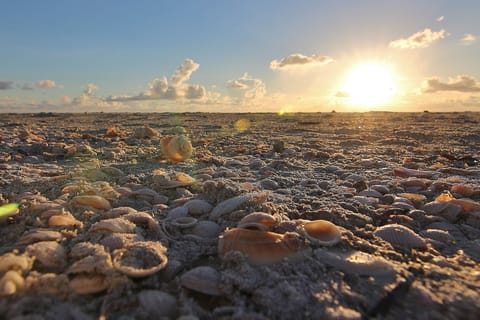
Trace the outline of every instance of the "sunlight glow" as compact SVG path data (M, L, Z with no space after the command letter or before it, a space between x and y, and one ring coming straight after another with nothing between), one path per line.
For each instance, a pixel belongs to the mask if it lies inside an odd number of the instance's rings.
M391 67L385 64L378 62L369 62L355 66L348 74L341 90L348 99L349 103L354 106L374 107L379 106L383 106L392 102L397 91L397 87L395 83L395 75Z

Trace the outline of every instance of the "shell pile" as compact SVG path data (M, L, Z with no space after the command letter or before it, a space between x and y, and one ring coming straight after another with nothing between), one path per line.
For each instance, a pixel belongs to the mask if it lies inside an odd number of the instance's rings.
M50 319L60 315L74 319L268 319L455 318L480 315L480 183L478 114L392 114L386 113L273 115L269 114L223 115L183 114L132 114L121 115L105 114L32 114L19 118L12 114L2 115L0 133L0 314L7 319Z

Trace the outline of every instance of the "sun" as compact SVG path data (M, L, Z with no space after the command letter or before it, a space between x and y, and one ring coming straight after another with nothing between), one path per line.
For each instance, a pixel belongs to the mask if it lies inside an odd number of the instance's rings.
M395 74L391 66L380 62L367 62L355 66L347 75L341 90L342 96L348 98L349 104L360 107L371 107L384 106L392 103L397 91L397 87L395 83Z

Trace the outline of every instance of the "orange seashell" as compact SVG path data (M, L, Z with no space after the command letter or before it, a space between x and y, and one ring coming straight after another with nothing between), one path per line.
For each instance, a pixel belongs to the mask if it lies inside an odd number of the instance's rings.
M100 196L92 195L87 195L83 196L77 196L72 199L72 203L83 206L89 206L98 209L102 210L106 210L111 209L111 206L108 200Z
M160 142L161 146L161 150L164 158L173 162L179 162L188 160L192 156L193 150L191 143L187 137L183 135L177 135L172 137L166 137L162 138Z
M458 184L453 186L452 186L450 191L461 195L464 196L469 197L473 195L475 191L474 188L470 185L462 184Z
M429 178L431 178L435 172L431 171L427 171L411 169L402 167L398 167L400 168L394 168L392 173L396 176L405 177Z
M339 228L334 224L328 221L324 220L315 220L300 225L297 229L299 233L303 235L314 244L318 244L326 246L332 246L338 243L341 238L341 234Z
M455 199L450 193L446 192L438 196L435 200L441 202L450 202L461 206L463 210L463 211L467 212L480 211L480 203L474 201L469 199Z
M266 231L254 231L246 229L234 228L227 231L219 237L218 248L218 255L223 258L228 253L234 251L238 251L244 254L248 262L255 265L260 265L271 264L280 262L286 258L297 258L310 249L304 240L302 240L296 232L288 232L284 234L280 234Z
M249 229L256 229L264 231L268 231L277 223L277 219L273 216L267 213L261 212L254 212L247 215L240 220L237 226L238 228Z

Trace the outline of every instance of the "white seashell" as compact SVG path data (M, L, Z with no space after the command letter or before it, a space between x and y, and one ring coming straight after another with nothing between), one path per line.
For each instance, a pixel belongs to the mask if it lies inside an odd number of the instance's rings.
M216 223L212 221L207 220L203 220L197 222L192 229L191 234L198 236L202 238L216 238L219 234L221 230L220 226Z
M113 265L116 270L131 277L145 277L157 272L166 266L168 260L166 254L166 248L159 242L145 241L143 242L137 242L127 245L125 248L116 250L112 253L113 261Z
M209 220L215 220L225 214L230 213L236 210L245 205L257 205L263 203L266 199L269 193L265 192L261 192L259 193L249 193L242 195L237 196L226 200L218 204L211 212L209 216Z
M34 259L25 255L17 255L11 252L0 256L0 273L7 272L5 271L12 270L29 271L32 267Z
M184 229L192 227L196 224L198 220L196 218L190 217L186 216L188 217L181 217L173 219L170 223L172 225L179 228Z
M420 236L410 229L402 225L396 224L388 224L390 225L385 225L378 228L373 233L378 237L379 237L393 245L395 247L399 247L407 249L414 249L412 248L425 249L426 247L426 243L424 239Z
M183 274L180 278L180 284L184 287L199 292L209 295L218 296L223 294L220 287L221 283L221 275L218 271L211 267L207 266L201 266L190 270Z
M0 279L0 296L7 296L12 295L20 291L25 287L25 283L24 279L20 273L19 272L12 270L8 270Z
M138 300L140 307L138 313L146 313L145 319L161 319L165 318L172 319L176 318L177 314L177 302L175 297L165 292L158 290L142 290L138 295Z
M134 233L136 225L128 220L121 218L114 218L110 219L105 219L97 222L91 226L89 232L108 233Z
M67 260L67 256L64 247L60 244L55 241L41 241L27 246L26 251L29 255L35 257L38 262L45 267L62 269L66 266Z
M194 199L187 202L183 205L188 209L188 214L195 216L202 215L210 212L213 208L213 206L209 203L207 201L198 199Z

